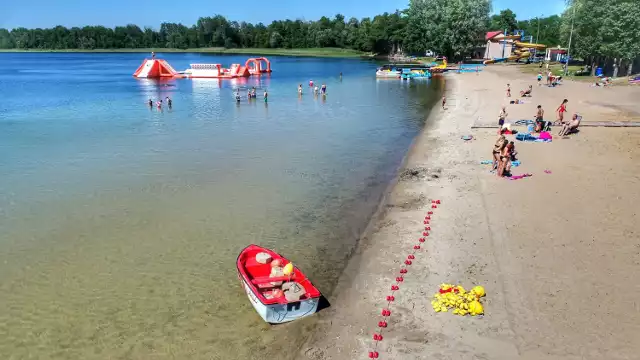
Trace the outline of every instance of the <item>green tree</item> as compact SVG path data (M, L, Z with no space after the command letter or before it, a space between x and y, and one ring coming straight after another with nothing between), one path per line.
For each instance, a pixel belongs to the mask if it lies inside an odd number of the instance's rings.
M516 15L513 11L509 9L504 9L506 10L501 10L499 14L496 14L491 17L490 22L489 29L495 31L504 31L505 29L510 33L517 29Z
M456 0L443 2L435 0L411 0L407 14L408 18L407 39L407 48L414 52L423 52L429 49L450 57L462 57L468 54L478 45L482 42L484 32L489 19L491 8L490 0Z

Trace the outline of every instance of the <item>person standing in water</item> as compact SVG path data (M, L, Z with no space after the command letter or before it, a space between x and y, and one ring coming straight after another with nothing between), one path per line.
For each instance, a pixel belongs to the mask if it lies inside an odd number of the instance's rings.
M153 106L153 101L150 97L148 101L148 105L151 109Z
M162 100L159 100L157 103L157 108L161 110L162 108Z
M323 83L321 87L321 91L322 95L326 95L326 91L327 89L326 84Z
M264 99L264 102L267 103L268 99L268 93L266 89L265 90L263 95Z
M341 82L342 80L343 75L341 71L339 75Z
M165 100L166 100L167 104L169 109L172 109L172 100L167 96Z
M302 85L303 84L299 84L298 91L298 95L301 96L303 92Z
M313 80L310 80L309 83L309 87L313 87L314 85L314 84Z
M319 89L317 85L316 85L314 89L314 95L317 96L319 92Z
M239 87L236 92L235 98L237 103L240 103L241 99Z

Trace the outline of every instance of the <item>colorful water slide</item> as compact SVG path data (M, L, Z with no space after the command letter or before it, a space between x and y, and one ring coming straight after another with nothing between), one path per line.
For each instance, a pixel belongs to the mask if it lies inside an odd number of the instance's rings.
M541 44L529 43L524 43L516 41L515 43L514 41L514 46L519 47L517 48L536 49L540 50L546 48L546 45Z

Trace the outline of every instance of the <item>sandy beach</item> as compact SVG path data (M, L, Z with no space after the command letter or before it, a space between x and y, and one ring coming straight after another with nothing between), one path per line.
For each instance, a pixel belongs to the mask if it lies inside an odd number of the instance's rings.
M424 229L423 220L434 198L442 201L431 222L432 232L416 255L390 307L391 315L376 350L380 359L637 359L640 352L640 284L634 277L640 265L639 207L640 195L640 128L607 128L582 126L579 133L564 139L555 137L552 143L515 143L522 165L511 170L515 174L530 173L534 176L515 181L498 178L482 160L490 160L497 130L471 127L496 124L500 106L507 105L507 122L532 118L538 103L546 110L546 120L555 120L554 111L564 98L569 99L569 113L580 112L584 123L640 120L639 87L592 88L588 83L568 82L556 88L538 87L534 76L520 73L517 67L496 65L481 72L447 76L447 108L433 110L423 133L416 139L397 182L343 274L336 295L329 299L332 306L318 314L319 325L297 359L366 359L375 345L373 337L396 275ZM453 283L465 286L481 285L486 288L485 315L479 318L434 312L429 302L441 283ZM534 85L533 96L525 104L509 105L505 92L507 83L511 84L513 98L530 84ZM467 142L460 139L464 135L473 135L475 139Z

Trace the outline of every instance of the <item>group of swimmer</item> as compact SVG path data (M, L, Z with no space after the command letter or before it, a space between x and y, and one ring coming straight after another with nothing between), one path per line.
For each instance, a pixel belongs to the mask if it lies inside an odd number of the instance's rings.
M172 99L167 96L165 99L167 105L169 109L172 109ZM162 110L163 102L163 100L161 99L157 101L156 104L157 109ZM150 98L149 97L148 104L149 108L153 108L153 104L154 104L153 100Z
M250 101L257 98L256 87L253 87L247 91L247 99ZM236 92L235 98L237 103L240 103L241 100L240 89L237 89ZM263 94L263 98L265 103L268 101L268 93L266 89L265 90Z
M317 96L319 92L324 96L326 96L326 92L327 88L325 83L322 84L320 90L317 85L314 88L314 84L313 80L309 80L309 88L313 88L313 92L314 96ZM300 97L303 93L303 89L302 84L299 84L298 89L298 94Z

